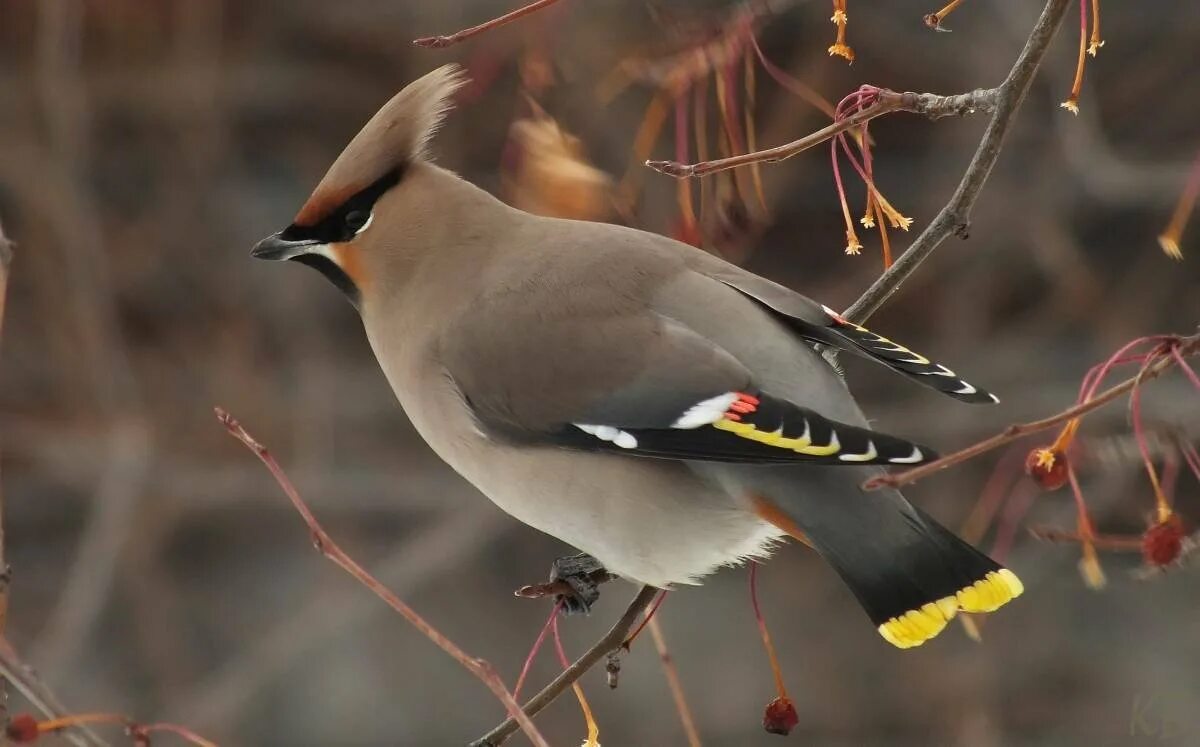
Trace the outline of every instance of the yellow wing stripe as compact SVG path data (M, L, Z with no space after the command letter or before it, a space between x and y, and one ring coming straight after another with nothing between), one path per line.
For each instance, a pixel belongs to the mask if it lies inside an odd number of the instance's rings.
M787 449L810 456L830 456L842 450L835 431L831 431L830 442L825 445L815 445L811 442L809 425L806 420L804 433L799 438L784 436L781 430L772 432L761 431L751 423L739 422L727 419L722 419L712 423L713 427L730 432L738 436L770 446Z
M877 342L891 346L895 351L912 356L911 360L907 362L923 365L929 365L933 362L924 356L906 347L856 324L851 324L854 328L860 332L870 336Z
M1023 584L1013 572L1007 569L1000 569L989 573L982 579L960 590L953 595L942 598L893 618L879 626L878 631L886 641L900 648L909 648L918 646L940 633L959 610L970 612L992 612L1023 593Z

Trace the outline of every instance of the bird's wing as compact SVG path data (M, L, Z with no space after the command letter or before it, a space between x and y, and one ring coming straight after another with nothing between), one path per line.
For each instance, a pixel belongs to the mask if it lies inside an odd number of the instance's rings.
M440 360L483 432L496 438L585 450L604 450L649 457L744 463L814 463L834 465L915 464L936 457L930 449L907 441L822 417L819 403L796 404L756 388L753 374L724 349L680 323L626 299L626 307L607 302L615 297L586 290L553 302L510 292L483 299L450 326L440 344Z
M783 286L726 263L715 261L703 261L696 270L735 289L761 305L801 336L808 340L858 354L883 364L919 383L961 401L973 403L996 403L998 397L965 381L949 368L846 319L831 309Z

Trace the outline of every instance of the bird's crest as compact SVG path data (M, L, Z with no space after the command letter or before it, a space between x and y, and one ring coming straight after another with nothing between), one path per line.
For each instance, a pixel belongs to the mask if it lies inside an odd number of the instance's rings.
M452 105L451 96L468 80L458 65L450 64L436 69L408 85L384 105L349 143L332 165L294 219L296 226L311 226L318 223L347 200L380 180L390 176L397 177L408 164L427 158L426 146Z

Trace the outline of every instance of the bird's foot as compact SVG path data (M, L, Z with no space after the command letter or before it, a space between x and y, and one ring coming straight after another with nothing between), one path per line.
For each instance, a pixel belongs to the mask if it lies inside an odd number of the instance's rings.
M557 581L564 582L571 590L556 595L556 601L561 602L567 615L587 613L600 596L599 586L615 578L593 557L585 553L556 559L552 565L550 577L551 583Z
M515 592L516 596L533 599L554 596L557 602L561 603L566 615L587 613L600 596L599 586L615 578L592 556L584 554L559 558L553 562L548 583L525 586Z

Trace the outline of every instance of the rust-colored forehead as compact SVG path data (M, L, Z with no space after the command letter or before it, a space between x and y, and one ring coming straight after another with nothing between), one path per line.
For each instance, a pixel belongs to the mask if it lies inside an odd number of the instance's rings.
M446 65L409 84L384 105L364 126L337 158L295 217L294 223L299 226L313 226L328 217L348 200L389 173L402 171L407 164L425 157L425 145L449 108L451 95L466 82L457 65Z
M304 227L312 227L318 224L334 212L358 191L354 185L345 185L341 188L336 190L323 190L318 187L297 213L293 220L294 225Z

